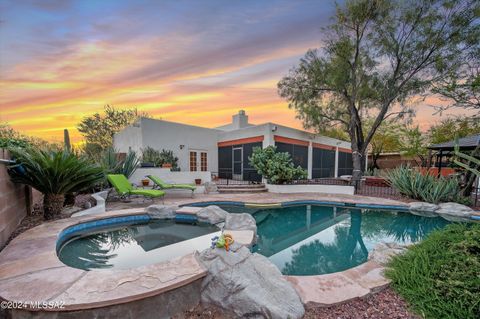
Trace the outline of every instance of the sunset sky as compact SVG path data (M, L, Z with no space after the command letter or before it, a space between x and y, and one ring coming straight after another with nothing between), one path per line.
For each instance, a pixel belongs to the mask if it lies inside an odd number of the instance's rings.
M224 124L240 109L245 109L253 123L272 122L300 128L301 124L277 93L276 84L299 60L307 49L321 47L321 27L327 25L334 9L334 1L245 1L140 1L111 0L51 1L0 0L0 122L7 122L17 130L50 140L62 139L64 128L68 128L74 141L81 139L75 125L85 116L101 110L106 103L119 107L136 107L162 119L210 127ZM424 129L439 118L432 116L433 108L424 105L419 107L416 120ZM438 103L434 98L428 104Z

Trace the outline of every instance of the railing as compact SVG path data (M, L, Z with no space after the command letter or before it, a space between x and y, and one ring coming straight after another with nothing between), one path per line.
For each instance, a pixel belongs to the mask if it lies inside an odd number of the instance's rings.
M242 175L246 177L246 180L242 180L231 178L231 174L228 174L226 178L224 173L223 175L225 176L220 176L220 174L216 172L212 172L212 181L213 181L218 185L243 185L258 184L262 182L260 181L253 181L254 177L258 177L258 173L255 171L244 171Z

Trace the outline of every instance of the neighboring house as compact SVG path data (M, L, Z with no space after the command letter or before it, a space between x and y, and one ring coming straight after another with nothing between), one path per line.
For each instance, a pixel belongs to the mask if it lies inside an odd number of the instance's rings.
M258 181L262 179L250 165L248 159L251 155L254 147L265 147L276 144L278 152L289 152L295 165L299 165L308 171L308 178L336 177L343 175L352 175L352 160L350 143L343 141L272 123L255 125L248 122L248 117L242 109L238 114L234 115L231 123L212 129L153 119L144 118L114 135L114 147L121 152L126 152L130 149L140 153L145 148L149 146L158 150L164 149L173 151L179 159L178 165L182 171L210 171L217 174L221 178L231 178L241 180Z

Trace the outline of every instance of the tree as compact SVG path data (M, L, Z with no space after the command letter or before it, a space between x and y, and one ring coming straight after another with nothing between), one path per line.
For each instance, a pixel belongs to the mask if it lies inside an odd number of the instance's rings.
M473 119L469 117L461 117L459 118L448 118L443 120L439 123L431 126L428 132L429 137L432 144L436 144L454 140L456 138L460 138L480 133L480 121L477 119Z
M401 130L402 134L403 146L401 150L402 155L413 158L416 162L417 166L426 167L428 159L428 151L427 147L429 143L427 138L424 133L421 132L418 125L413 127L407 127ZM417 157L420 161L420 164L417 160Z
M460 59L460 65L458 69L454 71L442 81L435 85L433 92L439 94L445 100L449 101L451 103L444 107L437 107L440 112L452 107L476 110L477 111L476 118L480 118L480 36L480 32L478 32L472 34L472 40L473 42L471 50L465 49L464 59Z
M402 141L402 127L398 124L391 121L385 121L377 130L376 134L372 138L370 143L372 159L372 164L371 162L370 167L374 169L379 169L377 161L381 154L385 152L394 152L399 151L403 148Z
M249 157L250 165L254 167L260 175L267 179L270 184L283 184L291 181L295 179L305 179L307 176L307 172L299 166L295 168L289 153L285 152L277 152L275 146L269 146L263 149L260 147L254 147L253 152L251 157Z
M295 68L278 83L279 94L289 102L289 107L294 108L305 127L319 130L323 127L341 124L348 133L351 141L353 166L353 183L357 186L361 176L367 148L380 125L387 119L393 120L406 117L412 114L411 103L413 98L426 92L433 84L447 75L458 64L454 62L472 29L480 7L479 1L469 0L456 1L448 0L389 1L375 0L349 0L343 7L337 6L335 21L325 32L324 46L319 50L310 50ZM373 118L373 123L369 129L365 129L366 118Z
M36 137L28 136L21 133L12 128L8 123L0 123L0 148L15 148L19 147L21 148L25 148L29 146L33 146L39 148L53 148L57 149L59 148L57 144L48 142L40 138Z
M113 145L113 135L127 126L132 124L140 118L143 117L150 117L147 113L138 112L137 108L123 109L117 109L109 105L105 105L103 114L97 113L87 117L83 118L77 127L79 131L85 138L86 141L85 152L92 151L93 155Z

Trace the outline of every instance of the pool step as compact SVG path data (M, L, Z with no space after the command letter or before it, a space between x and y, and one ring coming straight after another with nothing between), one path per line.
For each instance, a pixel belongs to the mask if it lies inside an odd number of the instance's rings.
M218 185L218 191L221 193L256 193L267 192L268 190L265 186L264 184L252 184L250 185L246 184L244 185Z

